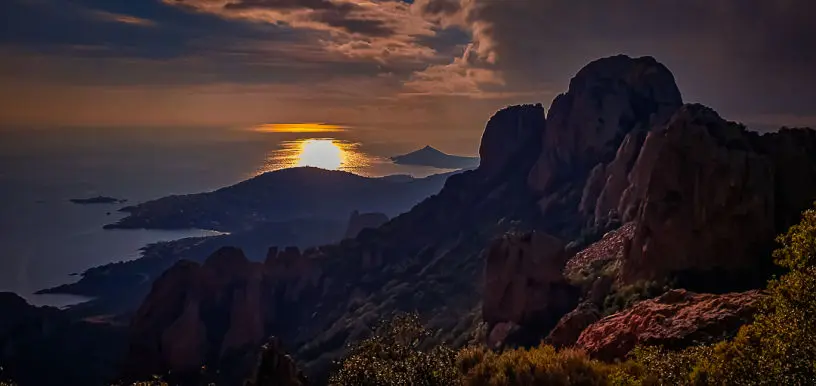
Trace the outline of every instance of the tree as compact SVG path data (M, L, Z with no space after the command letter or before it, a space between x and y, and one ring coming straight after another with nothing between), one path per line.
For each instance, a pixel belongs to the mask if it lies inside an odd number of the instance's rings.
M390 321L383 324L375 330L371 337L362 341L351 348L349 353L339 364L339 370L330 377L330 385L357 386L452 386L458 384L458 373L455 368L455 351L441 345L431 347L426 349L422 348L430 334L422 325L417 314L400 314Z

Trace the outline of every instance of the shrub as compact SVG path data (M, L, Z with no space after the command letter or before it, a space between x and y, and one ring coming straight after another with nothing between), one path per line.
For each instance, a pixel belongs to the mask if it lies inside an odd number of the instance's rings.
M454 366L455 352L442 345L423 349L423 344L430 335L420 322L417 314L401 314L378 328L370 338L364 340L351 348L348 355L340 362L338 371L331 376L329 383L333 385L358 386L380 386L401 385L424 386L450 386L458 384L458 374Z
M559 385L620 385L633 384L637 369L627 364L612 365L589 359L584 352L572 349L557 350L551 346L543 345L528 349L523 348L508 350L498 353L480 347L462 348L457 357L457 366L462 374L462 386Z

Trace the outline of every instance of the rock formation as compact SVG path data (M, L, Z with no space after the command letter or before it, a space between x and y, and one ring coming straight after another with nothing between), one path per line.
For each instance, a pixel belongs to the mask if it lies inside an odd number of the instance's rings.
M774 219L774 169L771 160L757 152L744 128L725 121L710 109L697 105L690 105L678 110L666 127L649 134L633 172L628 200L622 205L637 206L636 222L637 226L629 253L624 262L624 277L628 281L666 277L674 273L688 271L715 271L735 275L745 275L759 267L757 251L766 251L775 234Z
M271 303L264 290L264 265L249 262L240 250L232 248L222 248L207 259L203 265L186 261L179 262L155 282L152 290L132 320L130 351L128 357L129 372L136 375L174 373L181 377L199 373L202 366L219 366L222 360L237 352L257 349L266 338L266 306Z
M512 106L497 112L488 122L482 137L479 153L481 161L479 168L485 175L493 175L503 170L517 153L528 147L530 142L538 141L540 137L545 130L546 124L544 108L540 103L535 105Z
M586 328L578 338L577 346L587 351L591 356L605 360L623 359L636 345L657 345L673 349L679 349L699 342L716 341L736 332L740 326L751 321L762 295L756 291L719 295L690 293L684 290L672 290L657 298L640 302L629 309L604 318Z
M535 336L544 333L556 323L559 317L577 305L578 290L568 284L562 273L567 257L563 243L552 236L538 232L521 235L507 235L496 241L486 250L485 282L483 310L483 319L490 329L499 324L499 329L506 329L508 322L520 326L535 341ZM502 342L489 342L494 346ZM505 334L498 334L506 338Z
M389 219L387 215L380 213L361 213L358 211L354 211L350 216L345 234L345 238L355 238L363 229L374 229L386 223Z
M601 318L601 313L595 305L590 303L583 303L562 317L548 335L545 341L550 344L558 348L569 347L573 346L577 341L584 330Z
M600 163L611 161L624 137L631 132L644 131L668 118L683 102L671 71L651 57L633 59L622 55L594 61L586 66L571 80L568 92L555 98L550 107L547 117L547 129L542 138L542 152L529 177L530 186L536 191L547 192L558 190L564 181L579 178L585 179L591 169Z

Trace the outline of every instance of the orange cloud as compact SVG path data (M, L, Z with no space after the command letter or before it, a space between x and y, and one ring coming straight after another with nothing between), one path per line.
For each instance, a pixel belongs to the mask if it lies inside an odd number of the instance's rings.
M322 123L275 123L271 124L264 124L252 128L252 131L274 133L318 133L341 132L345 131L349 127Z
M122 23L142 27L155 27L158 25L154 21L124 14L120 14L111 12L95 10L91 12L92 17L97 20L101 21Z

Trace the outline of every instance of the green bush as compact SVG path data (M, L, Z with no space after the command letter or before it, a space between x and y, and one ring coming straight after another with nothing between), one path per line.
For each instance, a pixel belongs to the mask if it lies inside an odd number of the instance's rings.
M654 281L641 281L633 284L624 286L614 289L612 293L605 298L602 311L603 315L610 315L628 308L640 301L654 298L661 295L671 289L672 285L666 283Z
M505 386L516 385L520 386L545 385L623 385L634 384L638 369L629 363L613 365L590 359L582 351L571 349L557 350L551 346L543 345L529 349L513 349L498 353L479 347L463 348L457 356L457 366L462 374L462 386Z
M359 386L389 386L393 385L430 386L450 386L458 384L459 377L455 367L455 351L441 345L423 349L423 344L431 334L420 323L417 314L402 314L378 328L370 338L364 340L350 349L349 353L339 364L339 369L330 378L330 385Z

